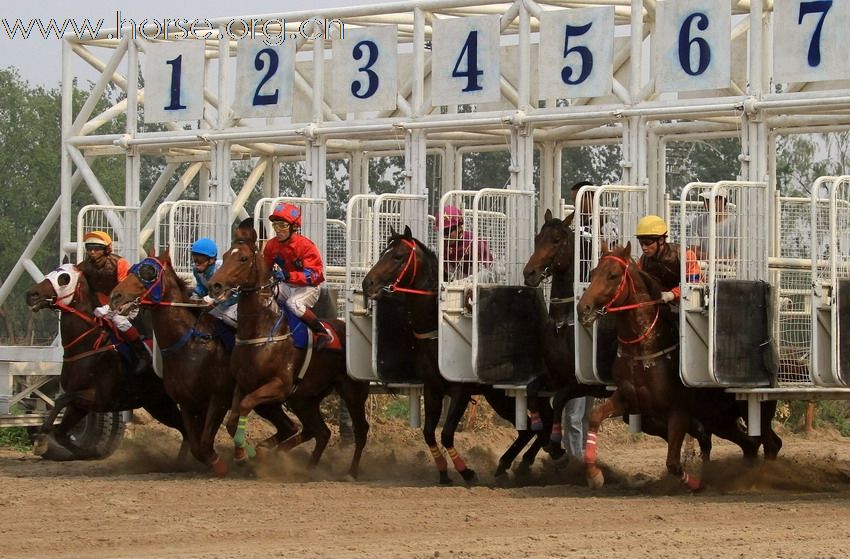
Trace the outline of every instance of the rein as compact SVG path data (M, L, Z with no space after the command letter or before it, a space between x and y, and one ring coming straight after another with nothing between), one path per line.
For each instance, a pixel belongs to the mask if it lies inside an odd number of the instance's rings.
M627 285L630 286L632 295L636 295L637 293L633 280L629 271L630 267L630 263L622 258L610 254L602 256L600 260L608 259L613 260L624 267L624 273L616 291L609 302L602 306L600 314L604 315L610 312L618 312L650 306L655 306L656 310L654 318L652 322L645 332L637 337L629 340L624 339L618 336L618 342L625 344L636 344L644 340L654 329L657 324L660 314L660 305L663 301L660 299L615 307L612 306L621 296L626 291Z
M434 295L437 293L432 290L424 290L414 289L410 287L404 287L400 285L404 277L412 266L412 272L408 286L412 286L416 278L418 267L418 262L416 256L416 243L410 239L400 238L399 241L410 249L408 258L401 272L392 284L389 285L384 289L389 292L399 292L420 295Z
M99 333L93 344L93 349L85 351L70 357L63 357L63 362L70 362L82 359L86 357L107 351L117 349L117 344L112 344L102 345L107 338L106 330L108 326L103 320L96 317L85 314L77 309L55 299L50 305L61 312L69 314L77 317L90 326L89 328L67 344L63 344L63 349L66 351L72 348L78 344L92 333ZM79 285L77 289L71 296L72 303L80 289ZM67 299L68 295L62 298Z

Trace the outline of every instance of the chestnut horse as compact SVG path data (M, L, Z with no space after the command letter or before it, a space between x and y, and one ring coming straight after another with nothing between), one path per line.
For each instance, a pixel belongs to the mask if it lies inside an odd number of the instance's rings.
M285 402L301 421L304 430L298 436L280 443L278 449L286 449L312 438L317 439L308 465L312 468L317 465L330 437L330 432L321 415L319 404L334 388L344 401L352 419L355 439L355 449L348 473L352 478L357 478L362 452L366 442L369 426L366 418L365 405L369 392L369 385L348 377L344 352L329 350L313 351L310 363L303 375L298 375L307 356L307 351L295 347L288 324L273 295L269 269L257 247L257 234L249 220L244 220L236 230L234 243L224 255L223 263L210 279L210 294L222 302L233 292L239 293L236 343L230 362L236 385L228 426L237 449L247 448L245 441L247 416L255 407L265 404L280 404ZM345 340L345 325L341 320L329 321L341 340Z
M221 337L223 329L229 328L200 310L211 308L206 305L190 302L186 294L186 284L177 276L167 252L158 258L148 257L132 267L128 276L113 289L110 298L110 306L122 314L150 306L153 324L163 361L163 383L168 394L179 405L192 454L199 461L208 465L216 475L225 476L229 470L214 449L214 439L232 400L235 383L229 369L229 354Z
M47 275L44 280L26 292L26 302L34 313L42 309L58 310L61 314L60 330L65 349L60 381L63 392L41 426L34 448L36 455L47 451L47 437L53 430L53 424L60 411L66 411L54 434L56 441L70 451L74 457L83 459L95 457L74 443L68 432L89 412L123 411L143 407L157 420L180 431L186 437L177 406L165 391L162 381L150 367L140 374L135 374L119 353L121 343L115 341L115 331L109 322L93 316L96 300L81 269L72 264L64 264Z
M703 424L706 430L738 444L749 459L757 454L759 442L764 444L766 458L776 458L782 442L772 429L773 410L762 414L762 435L759 441L746 436L738 427L737 420L741 415L741 408L732 395L720 389L696 389L685 387L678 374L678 332L667 309L661 304L660 289L654 280L639 269L631 256L631 243L624 247L604 248L598 265L591 273L591 282L578 304L579 319L588 327L605 312L616 312L619 347L613 370L617 388L611 397L592 411L588 433L585 458L588 483L593 487L600 487L605 481L596 463L598 430L601 422L610 416L628 413L649 415L666 421L668 438L667 470L694 491L701 488L700 480L684 471L681 464L681 448L685 433L695 421Z
M483 394L496 412L511 423L515 421L515 401L503 392L486 385L448 381L439 373L437 326L438 318L438 269L437 256L413 236L408 226L402 235L393 231L387 246L365 277L362 283L364 294L374 300L391 293L398 297L413 333L414 357L414 372L423 382L425 420L423 434L439 472L440 484L451 483L447 470L448 464L437 443L435 432L442 413L444 398L448 395L450 403L441 434L441 442L461 477L469 484L476 479L476 474L465 462L454 447L454 434L473 395ZM545 433L538 434L530 430L519 431L516 440L501 458L495 475L498 481L510 468L514 459L533 438L533 444L523 456L521 472L527 472L545 441ZM547 428L551 426L551 416L544 414Z

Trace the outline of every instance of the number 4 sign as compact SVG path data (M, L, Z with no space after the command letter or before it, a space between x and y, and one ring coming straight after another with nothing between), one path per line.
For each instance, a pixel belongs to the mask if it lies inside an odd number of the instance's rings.
M203 116L204 100L203 96L205 77L204 40L181 40L168 43L148 43L145 50L144 89L144 98L145 122L154 123L200 120Z
M499 42L500 36L499 15L438 20L433 23L432 46L432 105L442 105L480 103L498 101L501 95L500 90Z

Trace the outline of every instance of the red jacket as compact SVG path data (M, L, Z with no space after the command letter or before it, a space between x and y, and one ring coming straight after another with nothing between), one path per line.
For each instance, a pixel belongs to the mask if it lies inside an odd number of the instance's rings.
M269 240L264 247L263 256L266 263L270 268L275 263L289 274L288 284L298 286L317 286L324 282L323 263L317 247L310 239L298 233L293 233L288 240L282 242L276 237Z

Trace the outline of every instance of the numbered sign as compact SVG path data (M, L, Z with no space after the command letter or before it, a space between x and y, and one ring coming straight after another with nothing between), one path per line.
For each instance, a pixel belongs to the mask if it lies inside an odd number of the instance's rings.
M673 92L727 88L731 81L731 15L729 3L712 0L667 0L657 4L657 28L653 41L655 64L656 90L660 92Z
M499 15L459 18L448 20L436 20L433 25L432 42L432 103L435 107L439 105L493 102L500 100L499 38L500 34Z
M270 46L259 40L240 40L238 44L237 54L236 89L233 107L234 116L238 118L287 116L292 114L292 98L296 45L294 40L285 41L279 46Z
M774 37L773 41L774 79L778 83L818 81L850 78L850 54L848 50L848 24L850 20L850 9L848 0L784 0L774 3Z
M613 76L614 18L614 6L593 8L550 11L543 12L540 17L539 84L539 98L570 98L603 96L611 93Z
M333 40L332 104L334 112L355 112L396 109L397 105L397 42L398 32L396 26L383 26L358 29L347 30L343 39Z
M204 40L180 40L166 43L147 43L145 54L144 81L145 79L144 98L145 122L158 123L199 120L203 117L205 73Z

